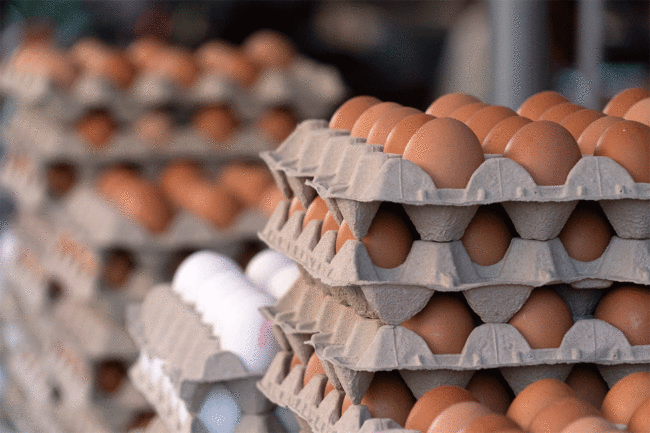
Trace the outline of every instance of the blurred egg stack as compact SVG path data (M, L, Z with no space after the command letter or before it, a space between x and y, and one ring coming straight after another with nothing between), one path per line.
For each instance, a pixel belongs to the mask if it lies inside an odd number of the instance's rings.
M305 120L277 149L261 153L284 196L260 236L271 248L295 260L302 274L293 287L274 305L261 310L271 322L280 350L258 387L273 402L296 413L304 432L332 433L371 432L473 433L502 432L563 433L624 431L649 433L650 379L650 148L649 91L635 87L613 96L602 112L581 107L552 90L534 94L517 109L486 104L471 95L454 93L438 98L424 111L366 96L352 98L339 107L330 120Z
M1 242L6 288L2 293L3 354L10 379L5 402L19 431L71 432L156 431L185 432L215 431L197 418L207 395L224 397L220 407L231 407L231 412L203 414L208 418L222 418L225 425L243 423L239 431L285 431L280 422L269 422L274 407L254 389L254 381L264 372L265 357L274 357L272 341L263 341L264 320L253 306L274 303L275 297L253 279L271 277L271 269L247 279L231 256L245 263L257 250L251 246L282 195L257 153L277 147L301 119L328 115L346 92L337 70L303 57L283 35L263 30L250 36L240 47L221 41L208 42L194 51L143 37L122 50L91 39L81 40L65 51L44 40L24 44L1 66L0 88L17 106L1 130L8 149L0 174L0 183L15 196L18 212ZM205 248L215 252L202 257L208 270L222 271L209 257L227 261L228 278L213 282L223 293L199 299L192 296L212 274L185 258ZM263 355L240 356L232 339L250 331ZM213 324L214 307L237 313L234 324ZM286 270L272 285L280 293L295 271ZM251 301L238 310L233 309L237 299L225 299L234 291ZM182 278L181 262L191 271ZM171 288L158 285L176 278Z

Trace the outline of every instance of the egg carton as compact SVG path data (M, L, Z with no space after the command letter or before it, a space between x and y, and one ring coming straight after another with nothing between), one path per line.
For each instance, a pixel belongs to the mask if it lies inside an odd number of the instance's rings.
M2 408L7 417L11 422L17 433L31 433L35 432L50 433L64 433L64 431L58 424L51 413L45 412L41 407L33 407L31 403L25 396L21 387L12 379L8 378L4 384L3 389Z
M570 172L564 185L554 186L537 186L527 171L517 163L500 155L487 155L484 163L474 172L465 189L437 189L428 174L415 164L399 155L383 153L383 146L366 144L364 139L352 138L343 131L327 129L326 122L313 120L301 123L278 149L261 155L272 171L284 194L289 198L295 195L306 207L316 195L322 196L339 225L345 219L356 238L360 239L364 237L381 202L392 202L402 204L422 239L444 242L460 239L479 205L502 203L522 238L547 240L557 236L579 200L598 201L619 236L623 238L640 239L650 238L650 183L635 183L625 169L608 157L583 156Z
M48 194L44 183L39 174L33 166L25 168L20 166L12 156L5 158L5 160L0 168L0 186L13 196L19 210L24 211L32 211L39 208L48 198Z
M326 290L343 303L352 306L361 316L379 319L388 324L397 325L410 318L424 307L435 291L462 292L471 307L484 322L493 323L506 322L519 310L535 287L564 283L591 296L600 289L609 288L614 281L650 285L650 240L636 240L613 237L608 247L601 257L591 262L583 262L570 258L560 240L538 241L513 238L503 259L492 266L482 266L472 262L460 241L447 242L415 241L404 264L392 269L384 269L373 265L363 242L355 240L347 241L336 254L336 231L330 231L320 237L322 221L312 221L302 230L305 211L296 211L288 218L289 202L279 204L259 237L270 246L295 260Z

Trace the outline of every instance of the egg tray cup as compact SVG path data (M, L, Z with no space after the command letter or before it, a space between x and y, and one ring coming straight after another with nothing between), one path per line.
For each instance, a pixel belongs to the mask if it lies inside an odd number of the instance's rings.
M153 288L141 304L131 306L128 311L128 329L142 352L165 361L163 370L170 380L173 388L168 390L161 389L161 382L153 383L142 363L142 356L129 373L136 384L155 408L160 406L159 415L170 413L169 407L173 405L168 392L175 392L186 406L192 420L179 423L179 419L166 419L165 423L174 431L201 431L189 426L200 422L196 416L206 395L215 384L222 383L236 395L240 395L239 402L243 415L236 432L284 432L271 412L274 406L256 389L256 382L260 379L259 375L249 372L238 356L219 347L219 338L214 336L210 327L201 322L198 313L173 293L168 285L163 284Z
M22 388L12 379L9 377L3 387L4 392L1 401L1 408L5 416L19 432L66 433L63 429L59 427L52 414L44 411L39 407L33 407L31 403L26 397Z
M583 262L570 258L560 240L539 241L513 238L503 259L492 266L482 266L472 262L461 242L415 241L405 262L396 268L386 269L374 266L363 242L355 240L347 241L336 254L336 231L330 231L321 236L322 221L310 221L303 231L304 211L297 211L289 218L289 201L280 203L259 236L267 245L295 260L314 280L320 287L344 304L349 305L361 316L379 319L386 324L397 325L408 319L421 310L435 292L462 292L472 310L486 323L503 323L508 321L524 304L535 287L559 284L567 285L565 298L576 315L581 316L590 313L584 310L599 299L603 291L615 282L621 282L650 285L650 240L633 240L614 237L601 257L591 262Z
M599 202L619 237L633 239L650 239L650 183L635 183L625 168L606 157L583 156L570 172L564 185L552 186L537 186L527 171L517 163L500 155L487 155L484 163L475 170L465 189L436 188L430 176L415 164L399 155L383 153L383 146L366 144L364 139L352 138L343 131L327 129L324 121L311 120L301 123L279 148L261 155L274 174L276 181L287 198L296 196L306 208L316 195L321 196L339 224L345 219L357 240L364 237L380 204L385 201L402 204L422 239L444 242L460 239L478 207L485 204L502 203L521 237L526 239L547 240L557 237L578 201L583 200Z
M36 170L22 170L13 159L5 159L0 168L0 187L2 187L14 197L17 207L21 211L33 211L39 209L48 198L45 183L39 175Z

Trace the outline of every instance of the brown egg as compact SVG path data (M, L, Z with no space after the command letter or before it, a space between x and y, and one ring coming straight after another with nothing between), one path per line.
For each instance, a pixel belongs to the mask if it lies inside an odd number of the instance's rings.
M635 286L629 285L616 288L607 293L600 301L594 313L594 317L609 323L619 329L625 336L631 345L650 345L650 292L647 287Z
M577 141L579 147L583 155L592 155L599 139L604 132L612 125L623 120L621 117L605 116L596 120L584 129Z
M432 116L439 117L448 117L451 113L465 105L481 102L479 99L473 96L461 93L450 93L442 96L436 99L427 109L425 113Z
M352 128L350 133L351 137L367 138L370 131L377 120L389 112L397 108L402 108L402 106L393 102L382 102L372 106L364 111L357 119Z
M397 371L380 371L375 373L368 389L364 395L360 404L367 406L372 418L386 418L391 419L403 426L406 422L409 412L415 403L415 399ZM342 409L342 415L353 404L346 394L343 402Z
M650 134L650 127L631 121L622 121L616 123L608 128L601 136L597 143L594 153L595 156L606 156L614 160L628 171L634 181L645 183L650 183Z
M510 158L526 169L537 185L563 185L566 181L568 174L581 158L580 150L575 140L567 130L558 124L548 121L536 121L522 127L511 139L503 153L504 157Z
M118 249L114 250L111 250L104 259L104 267L101 279L104 284L112 288L121 288L128 280L136 266L134 258L128 251Z
M457 109L446 117L449 117L460 121L464 123L475 114L482 109L489 107L489 104L480 103L474 103L463 106Z
M603 110L604 114L611 116L623 117L633 105L643 99L650 97L650 91L642 88L628 88L616 94L607 104Z
M650 398L650 373L645 371L631 374L618 381L610 390L605 398L601 409L604 417L614 423L627 425L635 412L644 402Z
M289 370L292 371L294 367L299 366L297 365L302 365L302 363L298 357L294 354L291 360Z
M308 208L305 215L303 222L303 231L310 221L317 220L324 220L329 211L323 199L318 195L312 202Z
M562 243L570 258L584 262L589 262L600 258L607 248L614 233L608 221L600 208L589 204L584 205L578 205L569 218L558 237Z
M96 389L105 394L113 394L118 390L126 377L127 373L127 369L123 362L116 360L109 360L98 363L95 372L95 385Z
M280 189L274 184L271 184L260 193L260 200L257 202L256 207L264 216L270 217L276 209L281 202L285 200L285 198Z
M424 340L433 354L457 354L461 353L469 336L475 327L470 309L460 300L452 295L436 292L422 310L400 325L414 332Z
M516 423L500 413L493 413L491 414L485 415L474 420L461 432L464 433L502 433L503 431L510 430L520 431Z
M565 381L575 392L577 397L582 399L588 402L597 408L601 407L604 399L608 391L608 387L606 383L595 366L591 364L577 364L572 369L569 375Z
M578 140L583 131L592 123L604 116L603 114L595 110L583 109L570 114L561 120L560 124L566 128L576 140Z
M554 402L563 398L572 397L576 397L574 392L567 384L555 379L543 379L535 382L528 386L517 395L508 409L507 416L518 424L524 430L528 431L535 416L546 407Z
M121 89L127 89L131 84L135 76L135 67L120 51L114 50L110 50L104 60L100 74L115 86Z
M490 409L482 404L470 401L456 403L449 407L436 417L428 429L427 433L455 433L464 431L467 426L473 421L481 417L491 413Z
M339 231L339 226L338 224L330 212L328 211L325 216L324 219L321 231L321 237L326 233L331 230Z
M115 122L110 115L102 111L95 111L88 113L78 120L75 126L75 130L88 145L95 148L102 148L106 146L111 138L116 128Z
M419 128L429 121L435 119L435 117L423 113L419 114L413 114L404 118L392 129L386 139L383 151L384 153L403 154L404 151L408 142Z
M69 52L73 61L84 68L85 68L99 61L105 55L109 48L104 43L97 39L89 38L83 38L78 41L70 48Z
M475 170L484 162L483 150L478 140L472 131L460 121L449 118L436 118L423 125L413 136L408 143L404 151L403 158L412 161L430 175L437 188L465 188Z
M541 114L537 120L542 121L542 120L551 121L556 123L560 123L564 118L573 113L584 109L585 108L579 105L566 102L555 105L551 107Z
M303 387L307 385L311 379L317 375L323 374L324 375L326 374L324 369L320 361L315 352L311 356L305 368L303 379Z
M401 265L405 262L411 249L413 242L413 238L407 224L401 216L387 209L380 208L373 220L366 236L362 239L372 263L381 268L391 269ZM337 236L336 249L337 253L348 240L355 239L346 222L344 221Z
M489 132L501 121L514 116L517 116L516 112L504 106L493 105L480 109L471 116L465 123L475 134L480 142L483 143Z
M523 103L517 111L517 114L521 116L526 117L534 121L538 119L545 111L555 105L568 102L568 100L557 92L551 91L542 91L531 96Z
M189 50L176 46L168 46L157 54L158 59L150 65L154 71L173 81L177 85L183 88L187 88L193 84L197 77L199 72L198 65L194 62L194 58Z
M480 403L490 408L493 412L505 414L512 400L511 396L503 382L503 379L498 376L494 371L486 370L480 370L474 374L466 387L466 389L474 394Z
M289 211L289 218L297 211L306 211L306 210L300 201L297 197L294 197L291 203L291 205Z
M267 111L258 118L255 122L255 126L260 132L264 136L272 142L277 143L283 142L294 130L298 122L296 114L290 109L282 107L276 107Z
M532 349L556 348L560 346L563 338L566 333L574 324L570 310L562 298L550 288L537 288L531 292L530 296L518 312L507 322L517 329L526 340Z
M574 421L565 427L562 433L617 433L620 431L615 426L600 416L582 418Z
M339 129L351 131L355 123L361 114L374 105L381 103L379 99L369 96L358 96L350 99L340 106L332 116L329 125L329 129Z
M152 63L157 61L159 53L165 48L164 43L159 39L154 37L146 36L137 39L129 45L125 51L125 54L128 60L139 69L144 69L149 68Z
M160 110L155 110L147 112L136 121L133 127L136 134L143 141L155 147L165 143L172 135L174 128L174 120L171 114Z
M634 104L623 116L625 120L634 121L641 123L647 126L650 126L650 97L641 100Z
M256 80L259 74L259 67L252 60L247 57L242 49L227 42L223 41L211 41L202 45L195 54L195 58L199 66L206 71L218 73L224 76L243 87L250 87Z
M273 179L268 169L258 164L241 162L233 162L226 165L219 173L216 183L220 185L229 193L247 207L255 207L259 200L259 194L273 183Z
M478 210L465 231L461 241L468 255L473 262L482 266L489 266L497 263L502 260L510 245L512 237L510 230L502 216L490 207L482 206Z
M454 386L443 385L426 392L415 404L412 408L404 425L405 429L418 430L422 432L427 432L430 425L444 410L453 405L460 402L470 401L477 402L476 397L468 391L462 388Z
M627 427L629 432L634 433L646 433L650 432L650 397L642 403L637 408L630 419Z
M392 129L403 119L410 115L423 114L421 111L411 107L402 107L389 111L379 118L372 127L368 134L367 143L378 145L384 145Z
M532 121L526 117L518 116L513 116L505 119L496 124L488 133L482 143L482 147L485 154L502 154L510 140L518 130Z
M63 162L50 164L47 169L46 175L47 183L47 192L54 197L61 197L68 193L76 183L77 179L75 167L72 164Z
M239 122L229 107L225 106L208 106L200 109L194 116L192 120L193 127L203 135L207 140L218 143L224 142L229 136L235 132L238 127Z
M569 397L558 400L547 406L539 412L532 421L529 430L530 433L553 433L560 432L573 422L581 418L600 415L600 411L594 407L589 403L575 397Z
M294 44L284 35L278 32L270 30L259 30L252 34L243 42L242 47L247 57L256 64L263 68L273 68L282 69L288 67L293 61L297 54Z

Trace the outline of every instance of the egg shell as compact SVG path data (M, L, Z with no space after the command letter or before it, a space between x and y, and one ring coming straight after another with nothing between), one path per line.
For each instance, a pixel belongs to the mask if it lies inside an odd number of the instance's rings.
M562 433L616 433L620 431L612 424L600 416L596 416L594 417L586 417L574 421L565 427Z
M583 155L593 155L595 149L598 141L602 134L612 125L623 120L621 117L605 116L596 120L584 129L577 141L579 147Z
M174 120L170 114L162 111L149 111L139 118L137 120L133 126L134 131L139 138L150 145L159 145L167 141L172 134L174 129Z
M215 273L197 287L191 288L186 294L187 302L195 306L196 311L201 314L203 322L212 324L219 317L214 317L220 310L216 309L212 304L215 302L219 302L220 296L223 296L222 290L248 290L252 283L239 272L231 272L223 271Z
M647 126L650 126L650 96L637 102L627 111L623 117L625 120L634 121L641 123Z
M172 290L177 293L182 299L186 299L186 294L194 288L198 288L201 284L212 276L222 272L239 272L241 269L239 265L229 257L209 251L200 251L190 255L180 264L175 273L172 280L171 285Z
M530 433L551 433L560 432L567 426L573 422L581 418L600 415L600 411L598 410L589 403L574 397L570 397L558 400L542 409L535 417L532 421L529 430Z
M565 128L558 124L548 121L536 121L523 126L511 139L503 153L504 157L510 158L526 169L537 185L563 185L566 181L568 174L581 158L580 150L575 140Z
M88 113L76 122L75 129L78 135L80 135L84 142L94 148L103 148L107 146L116 129L116 125L112 118L107 113L100 111Z
M328 211L323 221L323 224L321 230L321 237L323 237L325 233L326 233L331 230L339 231L339 226L332 214Z
M457 403L468 401L478 402L475 396L465 389L454 386L444 385L435 388L425 393L421 398L417 400L410 412L404 425L405 429L418 430L422 432L427 432L430 425L445 409Z
M516 423L500 413L493 413L482 416L472 421L462 432L465 433L500 433L507 429L516 429L516 431L520 431Z
M426 114L437 117L446 117L459 108L465 105L481 102L479 99L473 96L461 93L450 93L442 96L436 99L426 110Z
M148 36L138 38L134 41L130 43L125 51L125 54L131 63L140 69L148 67L151 63L155 61L159 52L164 49L164 43L157 38Z
M232 112L230 108L223 106L209 106L199 109L192 119L192 125L203 137L212 142L222 143L235 132L238 127L239 122Z
M413 136L408 143L404 151L403 158L412 161L430 175L437 188L465 188L475 170L484 162L483 150L478 140L472 131L460 121L449 118L436 118L423 125Z
M562 229L558 237L562 243L569 257L584 262L589 262L600 258L607 248L614 233L608 221L600 209L593 206L579 206L573 212Z
M600 408L605 397L608 391L608 387L595 365L589 364L575 364L565 381L575 392L577 397L582 399L597 408Z
M576 104L568 103L569 102L555 105L551 107L539 116L538 121L551 121L557 123L559 123L565 118L571 114L584 109L585 108L581 106Z
M607 104L603 110L604 114L611 116L623 117L633 105L643 99L650 97L650 91L642 88L628 88L616 94Z
M309 222L316 220L324 220L326 216L329 211L323 199L319 196L312 201L305 214L303 221L303 230L305 229Z
M452 295L436 292L430 299L426 306L419 312L401 325L419 335L426 343L433 354L457 354L461 352L470 334L474 328L474 322L469 309L462 301Z
M277 107L268 110L255 120L255 126L258 131L273 143L280 143L286 139L293 131L298 123L298 119L295 113L288 109L278 108Z
M594 313L594 317L609 323L621 331L625 336L631 345L650 345L650 292L647 287L633 286L623 286L612 290L605 295L600 301Z
M235 197L244 205L253 208L259 200L259 194L273 183L272 177L269 171L265 168L256 164L250 164L239 162L235 162L226 165L219 173L216 182L229 193Z
M510 117L517 116L516 112L507 107L495 105L492 106L484 107L473 114L465 123L475 134L481 143L483 142L490 131L501 121Z
M132 83L135 76L135 67L124 54L116 50L110 50L104 60L100 74L118 88L123 90L128 89Z
M303 377L303 387L307 386L308 383L317 375L322 375L326 374L324 369L319 358L314 351L311 356L305 368L305 371Z
M444 410L440 415L438 415L430 425L427 433L455 433L463 431L471 422L481 417L491 413L490 409L482 404L476 402L469 401L465 402L460 402L453 405Z
M542 379L533 383L528 386L517 395L508 409L507 416L518 424L523 430L528 431L532 422L536 415L549 405L558 400L569 397L576 397L574 392L567 384L555 379Z
M403 154L404 151L408 142L418 129L430 120L436 119L435 117L422 113L420 114L412 114L402 119L390 132L386 139L383 151L384 153Z
M595 110L583 109L570 114L561 120L560 124L566 128L576 140L578 140L583 131L592 123L604 116L603 114Z
M489 207L481 206L478 210L466 229L461 241L468 255L473 262L482 266L489 266L497 263L502 260L510 245L512 236L509 228L501 215Z
M474 103L462 106L451 113L447 117L455 119L460 121L464 123L471 117L479 111L484 108L489 107L489 104L480 103Z
M487 370L479 370L474 374L466 387L466 389L474 394L480 403L486 406L496 413L505 414L512 400L509 392L504 383L503 379L498 377L498 372Z
M650 183L650 127L636 122L626 120L618 122L611 126L602 134L597 143L594 153L595 156L606 156L614 160L626 169L635 182Z
M247 278L259 287L264 288L268 288L268 283L274 274L286 267L295 266L295 264L291 259L280 253L271 249L265 249L254 256L247 264L244 272Z
M482 143L482 147L485 154L502 154L511 138L521 128L532 121L526 117L518 116L513 116L505 119L496 124L488 133Z
M238 47L224 41L211 41L204 44L196 51L195 56L197 63L202 69L220 74L245 88L247 88L254 84L259 74L259 66L255 64L252 60L246 57L243 50Z
M267 292L278 299L282 298L287 291L289 291L302 275L300 270L297 265L293 264L293 265L280 269L271 276L267 288Z
M332 116L329 125L329 129L339 129L351 131L354 125L354 124L362 113L372 106L381 103L379 99L369 96L364 95L351 98L341 105Z
M411 107L401 107L389 111L377 119L368 134L367 143L378 145L384 145L392 129L403 119L411 115L422 114L421 111Z
M568 101L565 97L558 93L553 91L542 91L531 96L521 105L517 111L517 114L521 116L526 117L534 121L538 119L545 111L555 105L568 102Z
M613 423L627 425L636 409L639 408L644 401L650 398L650 372L638 372L626 376L618 381L610 390L606 396L601 407L602 413L605 418Z
M378 119L389 112L397 108L401 108L402 106L393 102L382 102L372 106L364 111L355 122L351 130L350 135L352 137L367 138L370 131Z
M283 69L289 66L297 55L296 48L289 38L282 34L273 30L263 29L253 33L243 42L242 47L246 56L254 62L264 68L279 69Z
M167 46L157 54L158 59L151 64L151 68L157 73L162 75L169 79L182 88L187 88L193 84L198 76L199 70L191 53L187 50L178 46Z
M646 433L650 432L650 397L642 403L637 408L630 419L627 428L632 433Z

